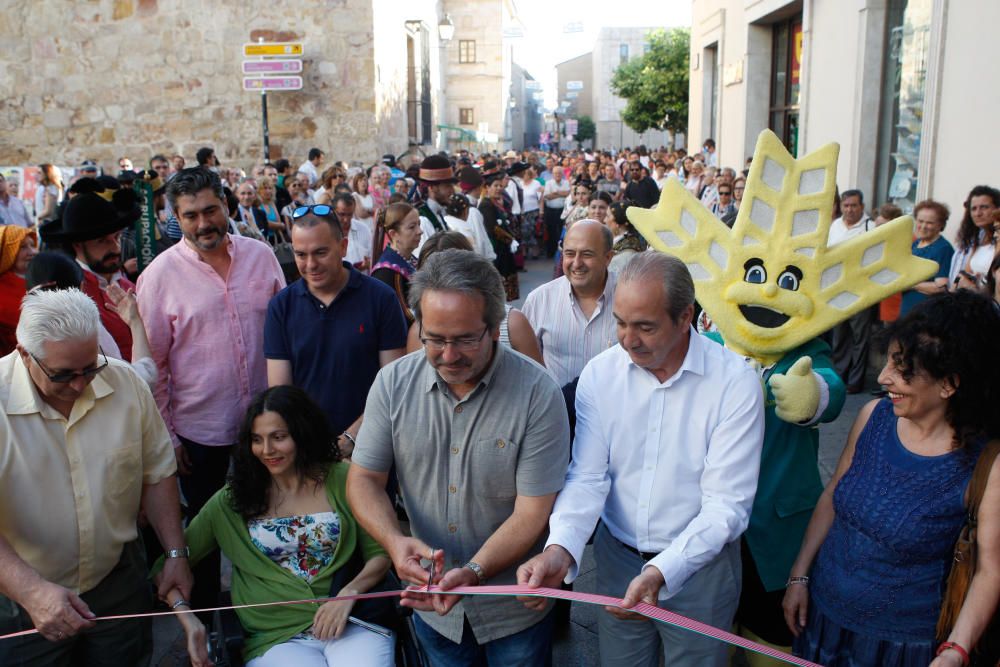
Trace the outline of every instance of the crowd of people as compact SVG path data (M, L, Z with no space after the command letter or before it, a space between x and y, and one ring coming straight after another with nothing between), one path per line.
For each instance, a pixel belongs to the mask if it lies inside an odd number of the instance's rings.
M587 544L593 543L597 592L624 600L599 614L600 660L608 666L729 664L727 645L629 612L642 601L724 629L744 623L754 639L825 665L950 665L991 664L1000 584L1000 463L989 463L976 499L974 577L943 631L938 622L956 541L967 520L976 464L996 452L1000 316L1000 190L976 185L967 198L954 247L942 234L951 211L933 198L916 204L912 253L938 263L936 276L843 322L811 345L827 396L796 423L810 427L837 417L844 394L864 391L871 347L885 347L879 395L859 411L835 472L822 495L763 510L764 484L781 483L764 436L774 428L768 389L796 370L755 365L722 345L695 299L694 280L682 260L652 250L628 220L629 207L655 208L670 178L730 228L739 216L750 168L720 167L711 138L698 151L650 150L433 154L404 163L389 154L370 167L333 162L317 147L298 165L284 159L243 170L222 166L211 146L200 149L191 168L182 156L154 155L144 171L123 156L115 178L87 160L68 184L57 167L42 165L37 200L28 206L0 179L0 635L35 628L39 633L0 641L3 665L148 665L152 644L149 618L128 618L162 604L178 612L215 607L221 592L221 553L232 564L231 595L246 637L244 657L252 667L295 664L393 665L394 639L386 613L342 600L267 607L258 603L363 594L393 575L410 584L401 603L413 609L415 638L432 665L547 665L559 616L548 599L449 595L450 588L484 584L573 585ZM867 212L863 192L849 188L836 197L828 244L845 242L903 214L890 204ZM209 665L204 614L181 613L192 665ZM553 280L522 295L518 273L539 259L553 259ZM744 534L751 522L792 566L753 558ZM153 230L145 239L136 229L143 212L137 181L153 193ZM799 516L804 533L780 529L790 515ZM748 655L754 667L777 661Z

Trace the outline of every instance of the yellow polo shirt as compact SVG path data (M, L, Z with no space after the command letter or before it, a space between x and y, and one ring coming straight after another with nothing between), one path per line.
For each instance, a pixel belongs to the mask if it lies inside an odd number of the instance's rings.
M170 438L148 387L124 362L109 358L109 366L96 376L73 406L69 420L43 401L17 350L0 359L0 492L0 533L21 557L47 580L81 593L93 589L118 563L123 545L137 538L136 523L143 485L156 483L176 473L176 465Z

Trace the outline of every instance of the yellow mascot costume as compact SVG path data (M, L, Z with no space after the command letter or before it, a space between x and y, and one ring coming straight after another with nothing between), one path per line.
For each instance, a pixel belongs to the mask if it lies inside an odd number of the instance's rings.
M654 249L677 256L689 266L698 300L719 331L709 335L759 368L766 397L765 434L758 487L748 528L742 539L743 581L737 624L745 637L790 651L791 635L784 623L781 603L786 581L822 487L818 471L818 423L835 420L843 406L846 388L832 366L829 347L816 337L858 312L935 274L937 264L911 255L912 218L905 216L830 248L827 243L836 186L837 144L828 145L800 159L793 158L773 132L765 131L759 136L739 213L731 230L673 179L667 180L656 209L628 208L627 217ZM754 653L747 658L755 666L781 663Z

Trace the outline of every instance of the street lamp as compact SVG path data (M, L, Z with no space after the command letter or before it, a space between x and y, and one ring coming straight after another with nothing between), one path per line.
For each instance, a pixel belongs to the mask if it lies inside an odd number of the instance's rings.
M449 14L446 14L445 16L438 25L439 38L443 42L447 42L451 41L454 35L455 29L454 23L451 19Z

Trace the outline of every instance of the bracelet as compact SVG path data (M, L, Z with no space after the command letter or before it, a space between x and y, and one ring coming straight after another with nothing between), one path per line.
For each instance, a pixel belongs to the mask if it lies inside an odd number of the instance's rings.
M356 447L356 441L354 437L347 431L345 430L341 435L349 440L352 446L352 447Z
M957 643L948 641L939 645L935 655L939 656L944 652L950 649L958 653L962 659L962 663L963 667L967 667L970 663L970 656L966 649Z
M180 549L172 549L165 551L165 558L169 559L176 558L188 558L190 552L189 547L186 546Z
M790 576L786 583L786 587L796 584L805 585L807 586L810 579L808 576Z
M171 610L175 610L181 606L186 606L190 607L190 603L182 598L174 602L171 606Z

